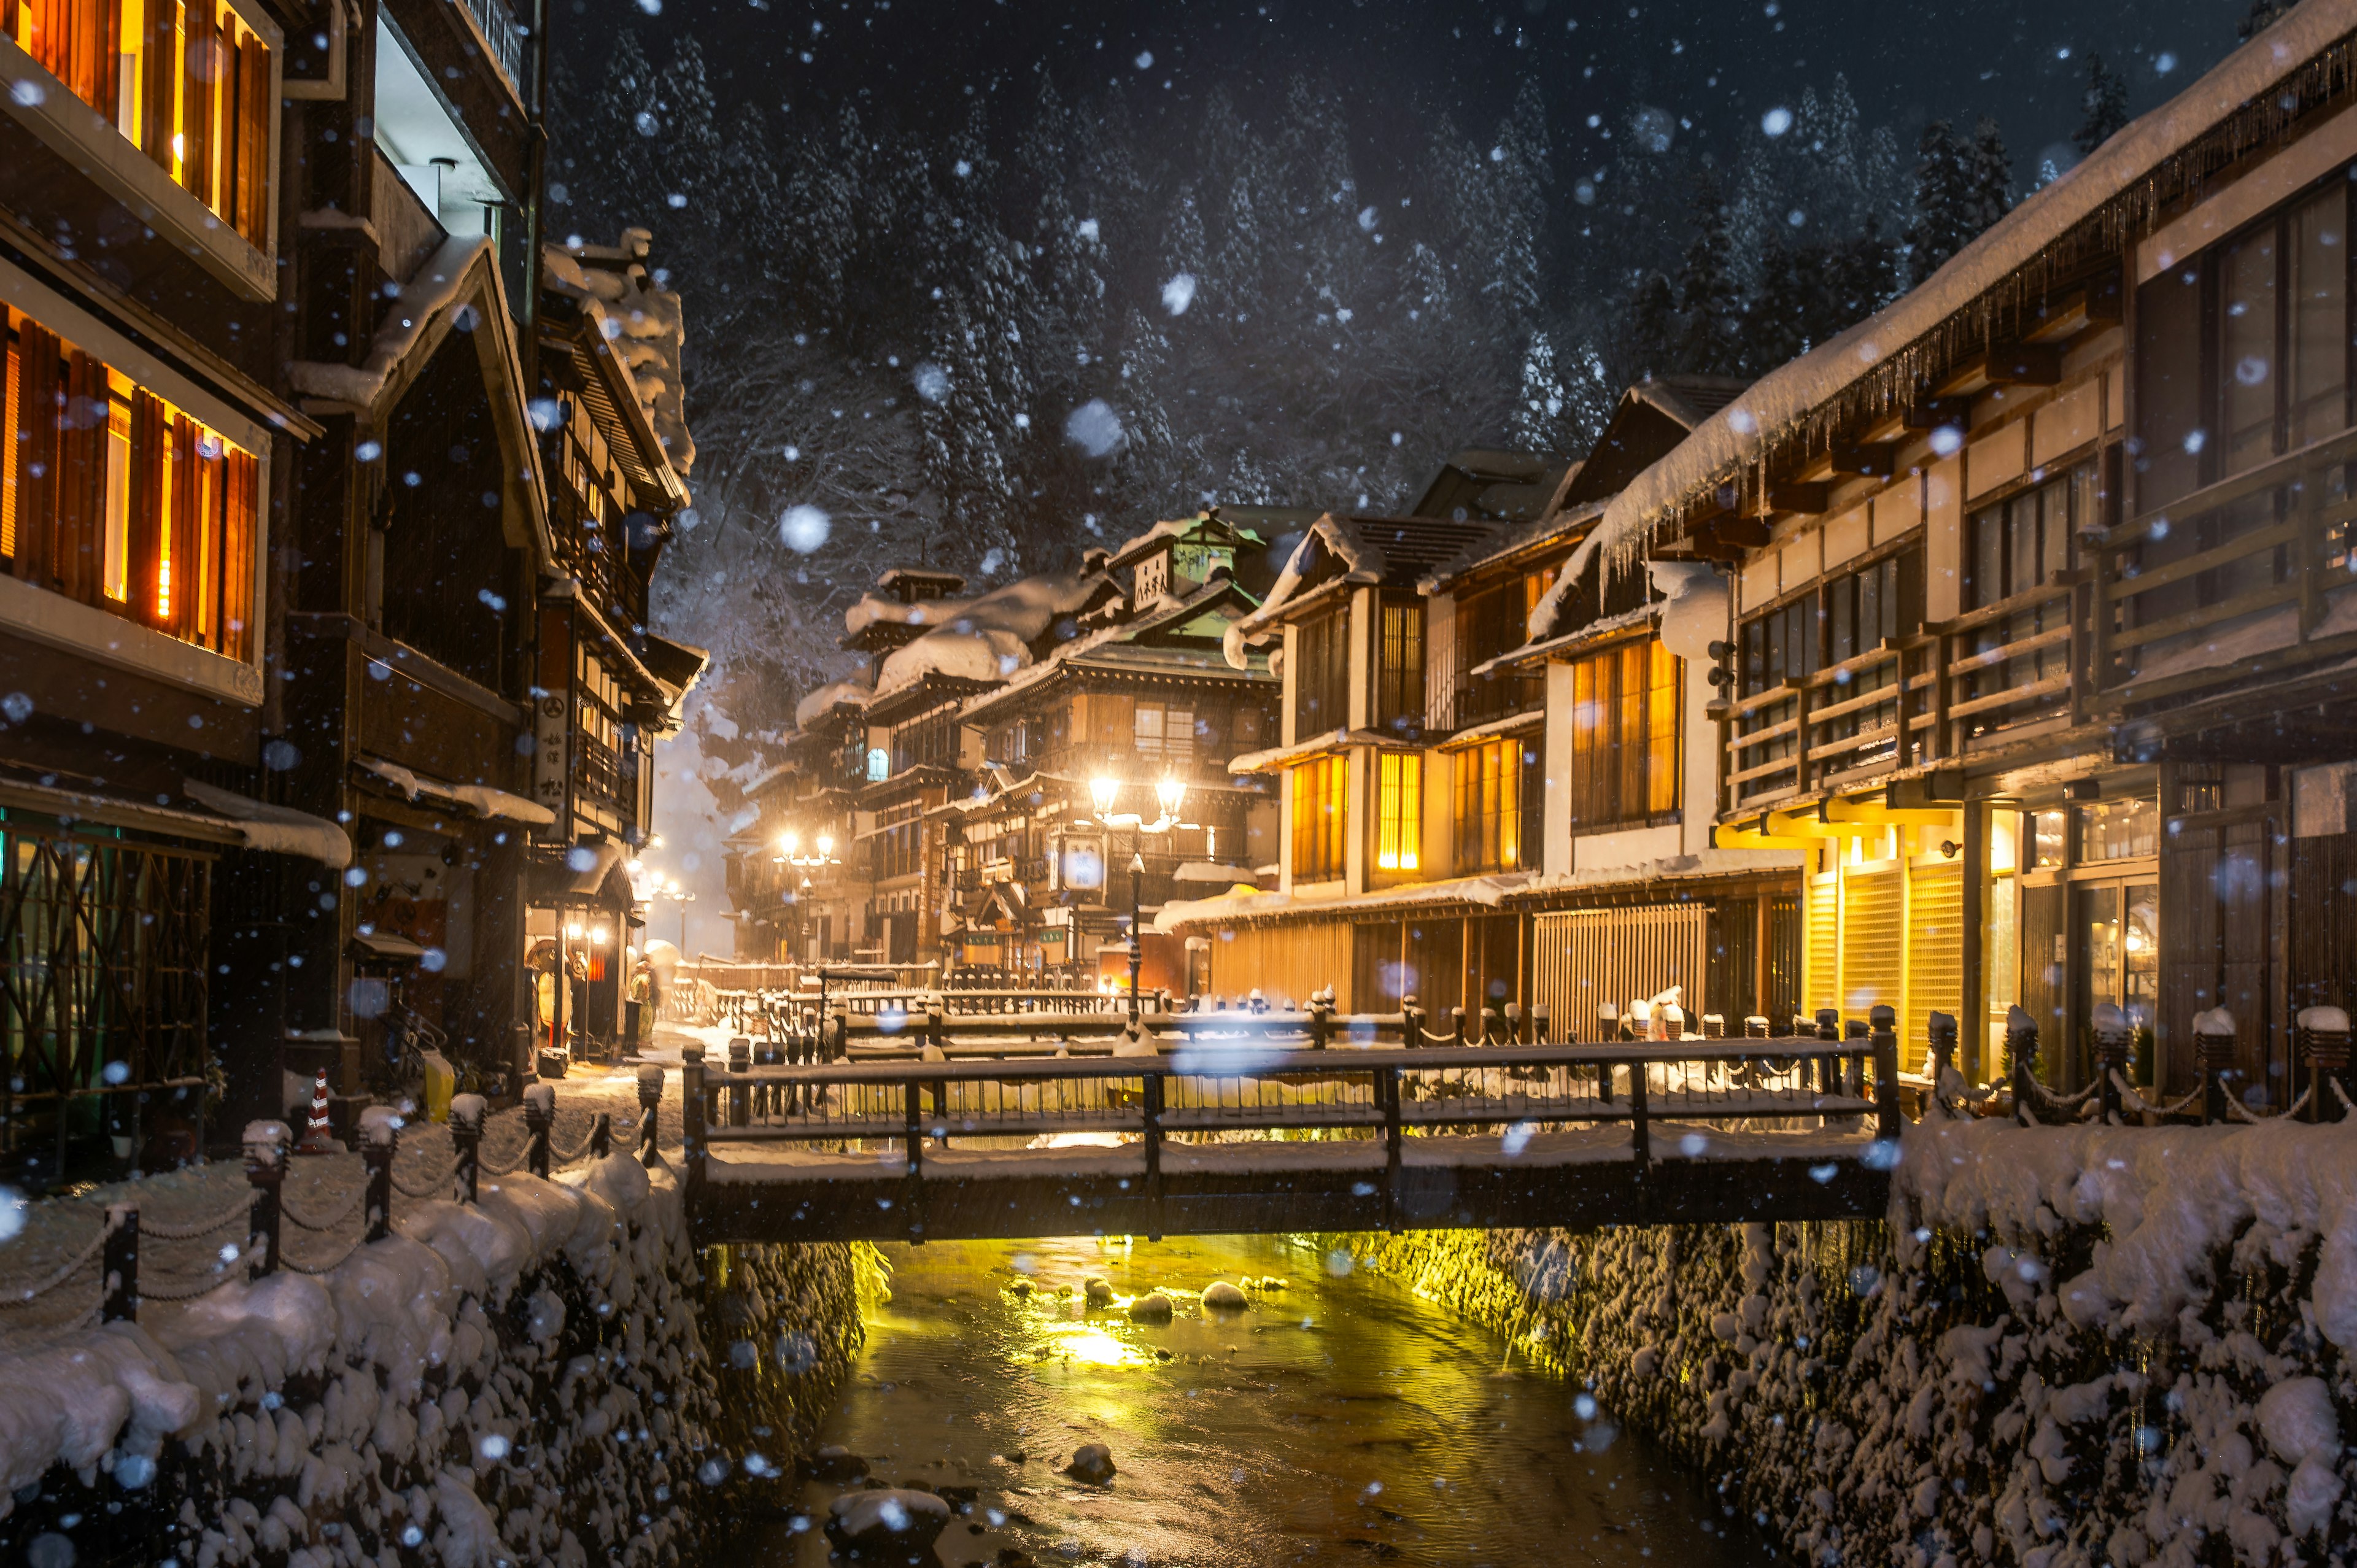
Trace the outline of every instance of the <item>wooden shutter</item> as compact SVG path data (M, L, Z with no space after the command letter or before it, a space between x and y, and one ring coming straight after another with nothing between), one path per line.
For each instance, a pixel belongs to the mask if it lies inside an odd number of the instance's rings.
M177 43L177 0L146 0L143 15L139 74L141 107L140 145L146 156L168 173L172 165L175 101L180 74Z
M158 621L159 628L177 638L188 639L197 621L192 610L202 587L197 578L197 567L202 554L195 541L203 527L198 427L183 414L173 416L169 474L169 528L166 542L170 592L166 612Z
M258 462L254 456L231 447L223 461L224 494L221 555L222 566L219 650L233 659L247 660L253 645L254 607L253 600L256 521L258 515Z
M183 185L209 207L215 201L212 170L215 84L221 73L221 53L210 0L199 0L185 9L181 105Z
M17 525L14 563L16 577L46 587L54 586L59 435L59 401L62 391L59 339L27 318L19 327L14 446Z
M162 402L143 390L135 392L132 400L130 437L131 463L126 552L126 612L133 619L153 626L162 625L157 610L164 547L163 526L166 510L166 414Z
M103 542L108 424L108 382L104 365L81 350L69 350L59 435L56 553L53 567L59 591L90 604L103 598Z
M248 33L239 46L241 58L236 204L237 225L253 245L264 245L268 233L271 121L269 112L270 68L267 48L259 38Z
M1838 1005L1839 956L1837 946L1839 886L1836 874L1828 873L1811 876L1807 879L1803 994L1796 1012L1813 1011L1819 1005ZM1790 1019L1774 1018L1770 1026L1780 1028L1790 1027Z

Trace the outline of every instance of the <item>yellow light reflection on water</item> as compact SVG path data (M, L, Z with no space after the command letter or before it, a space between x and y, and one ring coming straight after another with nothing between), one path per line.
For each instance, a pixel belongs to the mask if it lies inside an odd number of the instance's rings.
M1103 1328L1091 1324L1076 1322L1053 1322L1044 1325L1050 1354L1081 1364L1097 1367L1114 1367L1141 1364L1146 1359L1146 1356Z

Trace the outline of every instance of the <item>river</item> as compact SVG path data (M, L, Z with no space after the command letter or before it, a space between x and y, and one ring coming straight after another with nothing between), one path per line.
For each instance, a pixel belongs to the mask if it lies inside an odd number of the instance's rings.
M1277 1239L1219 1237L1148 1243L1072 1240L892 1246L893 1299L870 1318L868 1344L820 1437L866 1458L877 1478L935 1488L976 1487L972 1515L953 1520L936 1546L941 1563L1143 1565L1656 1563L1706 1568L1774 1562L1770 1547L1700 1484L1626 1433L1564 1381L1508 1355L1504 1339L1392 1283ZM747 1568L805 1568L831 1561L817 1523L841 1487L812 1480L801 1498L805 1519L763 1524L736 1559ZM1157 1288L1170 1292L1178 1315L1166 1326L1133 1323L1123 1305L1087 1311L1082 1280L1103 1275L1123 1303ZM1282 1278L1239 1312L1208 1312L1195 1297L1211 1281ZM1103 1487L1075 1483L1059 1469L1086 1442L1108 1444L1119 1474Z

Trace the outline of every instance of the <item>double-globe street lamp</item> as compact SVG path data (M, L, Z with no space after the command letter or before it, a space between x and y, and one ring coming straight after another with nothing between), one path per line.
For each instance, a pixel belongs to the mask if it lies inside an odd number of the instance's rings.
M1097 820L1109 828L1129 827L1133 832L1133 856L1130 865L1133 897L1128 944L1130 1014L1133 1024L1140 1018L1141 932L1142 839L1145 834L1163 834L1177 827L1185 790L1184 782L1167 775L1154 786L1160 815L1150 823L1138 812L1117 812L1114 811L1123 782L1110 776L1099 776L1091 781L1091 792Z
M813 882L806 868L842 865L841 860L834 855L834 840L831 834L821 832L815 839L815 854L802 854L799 834L789 829L779 839L780 854L773 858L773 864L805 869L794 896L796 910L795 939L798 942L806 940L810 919L804 906L813 890Z

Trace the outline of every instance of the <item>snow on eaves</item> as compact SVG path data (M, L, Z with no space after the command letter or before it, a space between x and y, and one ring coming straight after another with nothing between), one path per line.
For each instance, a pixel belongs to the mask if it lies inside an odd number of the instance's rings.
M798 729L807 730L816 721L841 705L863 706L873 696L873 689L863 681L846 680L828 683L811 692L801 700L795 710L795 721Z
M1382 548L1365 540L1349 522L1329 513L1321 516L1304 534L1263 604L1230 626L1223 636L1223 651L1231 667L1241 670L1246 667L1245 643L1265 639L1280 611L1298 589L1303 578L1316 559L1315 551L1322 546L1342 562L1344 581L1366 584L1381 582L1387 563Z
M1641 547L1645 532L1694 495L1727 481L1804 417L2018 272L2162 164L2357 28L2357 0L2306 0L2172 100L2129 124L2071 170L2035 192L1918 286L1878 313L1757 381L1609 500L1603 521L1573 559L1577 568L1600 546L1617 560ZM1544 623L1534 611L1534 628L1552 627L1552 611Z
M684 333L681 296L653 281L646 263L652 235L642 227L624 230L618 248L544 246L544 278L545 285L577 297L631 380L641 406L672 468L683 479L691 470L696 450L684 419L682 362Z
M963 602L942 624L887 657L879 671L876 693L879 698L909 688L931 674L996 683L1034 662L1030 648L1047 635L1059 619L1082 614L1101 593L1114 590L1112 580L1100 570L1026 577Z
M296 392L373 413L395 370L411 355L439 318L458 304L490 252L490 240L482 236L448 238L401 289L360 367L297 360L290 365L290 380ZM499 287L495 267L488 283L494 291Z
M1527 873L1503 873L1415 885L1338 898L1305 899L1287 893L1246 891L1241 887L1227 894L1199 900L1173 900L1164 905L1153 922L1156 930L1171 934L1235 918L1294 913L1322 916L1339 912L1459 903L1494 908L1530 880Z

